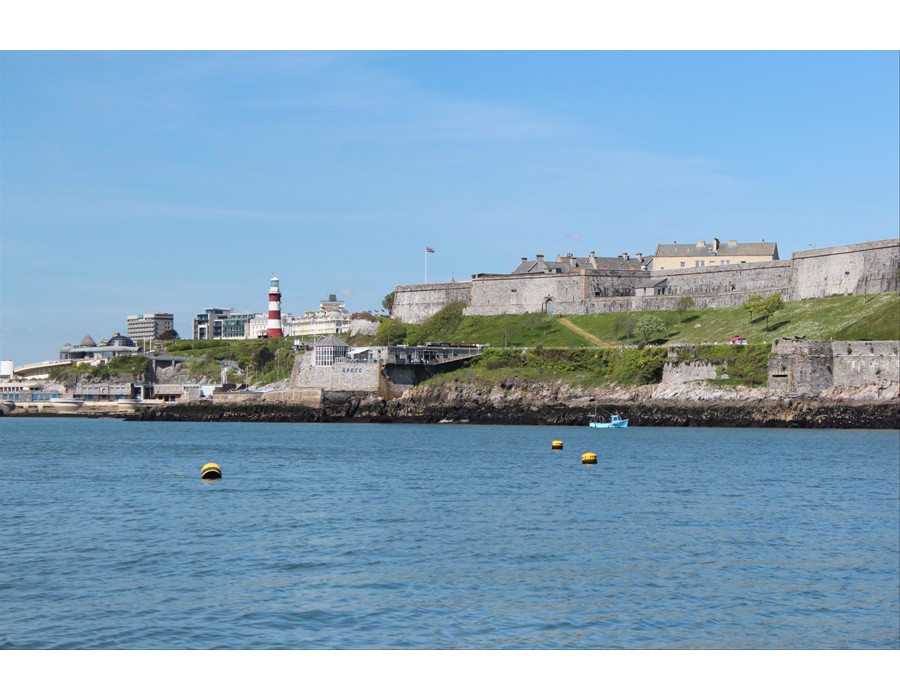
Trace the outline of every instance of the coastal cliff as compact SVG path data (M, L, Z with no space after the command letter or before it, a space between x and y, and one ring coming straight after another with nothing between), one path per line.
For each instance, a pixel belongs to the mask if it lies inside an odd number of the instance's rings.
M896 390L884 391L876 388L841 392L831 391L815 397L778 397L765 388L723 387L662 384L624 388L613 386L586 390L559 382L535 382L515 379L489 385L450 381L434 385L422 385L394 397L357 393L326 393L321 408L272 402L214 404L208 401L179 402L142 410L126 420L195 421L409 423L454 422L480 424L531 425L586 425L592 413L617 410L628 416L634 426L670 426L900 429L900 402Z

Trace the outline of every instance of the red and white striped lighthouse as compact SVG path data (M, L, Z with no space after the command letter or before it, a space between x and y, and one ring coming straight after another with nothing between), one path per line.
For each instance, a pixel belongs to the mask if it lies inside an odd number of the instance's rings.
M281 295L278 278L274 273L270 281L269 296L269 304L267 330L267 337L283 337L283 333L281 321Z

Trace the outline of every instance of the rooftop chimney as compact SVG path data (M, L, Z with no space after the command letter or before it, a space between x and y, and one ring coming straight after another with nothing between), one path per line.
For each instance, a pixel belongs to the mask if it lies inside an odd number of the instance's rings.
M696 246L698 248L706 247L704 246L706 245L704 240L698 240Z
M543 254L536 254L536 261L543 262L544 256Z

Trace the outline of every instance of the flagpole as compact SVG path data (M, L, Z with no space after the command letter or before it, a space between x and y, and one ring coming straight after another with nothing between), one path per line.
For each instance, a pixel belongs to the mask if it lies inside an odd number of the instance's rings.
M425 255L425 284L427 284L427 269L428 251L427 247L426 247L424 255Z

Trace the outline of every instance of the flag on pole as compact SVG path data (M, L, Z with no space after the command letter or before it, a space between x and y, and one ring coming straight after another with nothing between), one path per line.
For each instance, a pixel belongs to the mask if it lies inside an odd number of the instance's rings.
M435 251L433 248L429 247L426 246L426 253L435 253Z

